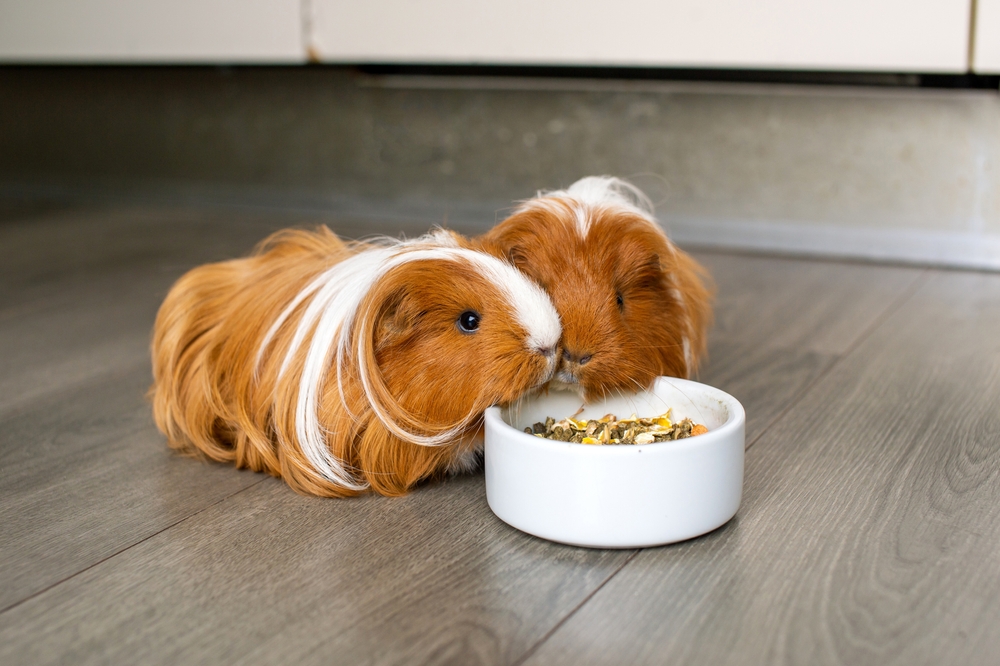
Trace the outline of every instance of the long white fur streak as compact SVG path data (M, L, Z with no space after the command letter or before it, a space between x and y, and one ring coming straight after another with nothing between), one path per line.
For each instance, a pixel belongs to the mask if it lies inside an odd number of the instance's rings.
M362 490L368 485L357 481L329 451L318 416L319 398L332 349L336 347L337 382L340 395L344 401L342 368L349 349L352 327L360 303L377 281L393 268L409 262L432 259L470 262L500 291L527 333L527 345L535 350L554 348L561 334L559 319L547 294L510 265L489 255L458 247L454 237L446 232L437 232L413 241L379 240L384 247L371 247L333 266L304 288L271 325L257 354L258 365L277 331L299 305L312 295L312 300L300 320L279 372L279 379L287 371L296 353L312 330L312 334L300 379L296 405L296 435L303 452L316 471L325 478L346 488ZM455 427L433 436L424 436L408 432L393 421L374 397L368 371L359 352L359 373L365 393L377 416L395 436L419 444L433 446L447 443L460 434L474 414L470 415ZM359 350L367 331L358 331Z
M323 273L300 291L269 328L259 348L255 358L255 373L259 368L264 354L276 333L298 306L318 289L329 281L329 273L338 267L334 267ZM293 341L293 347L301 342L297 332L296 337ZM286 365L282 364L281 375L285 371ZM289 361L286 356L285 362Z
M304 314L279 372L279 379L286 372L296 352L317 319L303 367L296 406L296 434L303 452L317 470L331 481L353 489L364 489L368 484L360 484L353 480L342 464L328 449L318 415L318 407L325 369L329 366L332 341L340 331L349 331L359 304L373 281L366 280L366 269L376 265L386 251L381 249L373 249L368 252L356 254L324 273L326 282L318 292ZM340 395L344 396L341 371L344 342L337 346L337 379Z

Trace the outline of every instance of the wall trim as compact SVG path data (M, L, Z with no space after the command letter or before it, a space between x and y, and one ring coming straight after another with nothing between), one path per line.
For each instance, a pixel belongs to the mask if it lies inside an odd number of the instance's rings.
M925 265L979 270L1000 271L1000 235L982 233L931 231L906 229L868 228L849 226L821 226L803 223L708 219L671 215L666 226L671 237L681 246L725 249L823 257Z

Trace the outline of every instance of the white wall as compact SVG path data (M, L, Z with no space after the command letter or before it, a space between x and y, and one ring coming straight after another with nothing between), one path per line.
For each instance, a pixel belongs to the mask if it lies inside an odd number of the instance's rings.
M21 62L299 62L304 60L300 0L0 0L0 61Z
M981 73L1000 73L1000 0L977 0L974 52L974 70Z
M458 0L312 0L314 13L310 41L321 59L333 62L368 61L398 62L614 65L960 72L967 70L970 0L665 0L505 0L501 2Z
M378 62L547 64L945 72L967 71L971 0L577 0L141 0L0 0L0 62L300 62L310 58L330 62ZM988 40L989 35L1000 37L1000 0L978 0L985 27L976 43L977 64L1000 68L1000 39Z

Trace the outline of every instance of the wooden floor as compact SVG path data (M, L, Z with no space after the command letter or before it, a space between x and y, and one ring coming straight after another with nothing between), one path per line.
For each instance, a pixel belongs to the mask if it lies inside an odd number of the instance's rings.
M307 214L154 207L3 207L0 215L0 664L897 664L1000 664L1000 275L721 254L698 254L718 281L717 319L702 380L735 395L748 415L745 497L736 518L709 535L685 543L636 551L587 550L552 544L518 532L493 516L486 503L482 473L424 486L402 500L373 497L339 501L300 497L272 478L177 457L168 452L143 395L151 379L147 347L155 311L171 282L191 265L241 254L273 228L317 220ZM372 226L357 219L325 220L347 235L418 230L422 222Z

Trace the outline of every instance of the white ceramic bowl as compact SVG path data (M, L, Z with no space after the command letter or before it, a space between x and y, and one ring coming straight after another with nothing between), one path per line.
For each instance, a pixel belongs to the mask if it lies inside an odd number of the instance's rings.
M514 527L542 538L573 545L606 548L627 548L659 545L688 539L718 528L735 515L741 501L744 463L745 411L735 398L713 387L682 379L659 377L650 391L591 403L579 418L597 418L612 412L622 419L634 413L641 417L658 415L670 408L675 422L687 417L710 428L707 434L675 441L640 445L599 446L553 441L527 434L522 430L550 415L557 420L573 415L583 403L576 393L552 392L522 403L516 410L491 407L485 414L485 469L488 504L497 516Z

